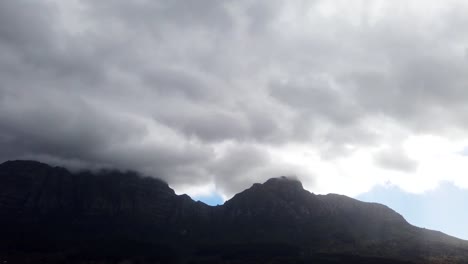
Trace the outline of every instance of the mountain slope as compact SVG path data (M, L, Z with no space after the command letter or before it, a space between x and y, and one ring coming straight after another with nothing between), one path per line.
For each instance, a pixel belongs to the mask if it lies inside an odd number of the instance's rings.
M255 263L268 261L272 263L349 263L407 263L468 263L468 246L467 242L433 231L421 229L408 224L403 217L384 205L362 202L340 195L315 195L303 189L299 181L283 177L270 179L263 184L255 184L250 188L238 194L221 206L211 207L199 202L195 202L185 195L177 196L167 184L157 179L141 177L135 173L112 171L70 173L65 169L31 161L11 161L0 164L0 256L8 256L10 263L38 263L41 258L48 263L84 263L98 260L105 263L122 260L144 263Z

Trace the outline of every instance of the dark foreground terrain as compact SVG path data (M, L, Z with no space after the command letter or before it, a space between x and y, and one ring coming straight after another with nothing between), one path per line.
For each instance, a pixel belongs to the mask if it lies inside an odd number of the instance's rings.
M362 202L340 195L315 195L303 189L300 182L285 178L273 178L262 184L255 184L250 188L238 194L221 206L212 207L192 200L186 195L179 196L165 183L157 179L140 177L136 173L111 171L71 173L65 169L31 161L9 161L0 165L0 264L5 263L468 263L468 242L451 237L439 232L422 229L408 224L402 216L383 205Z

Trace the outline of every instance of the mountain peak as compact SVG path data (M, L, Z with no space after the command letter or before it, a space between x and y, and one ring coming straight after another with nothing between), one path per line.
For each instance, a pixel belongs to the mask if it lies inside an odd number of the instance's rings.
M13 263L61 263L65 262L80 263L88 262L107 263L104 258L110 256L109 260L132 259L128 262L159 263L204 263L208 260L213 263L258 263L403 263L407 260L413 260L417 263L467 263L468 249L466 242L438 233L413 227L398 214L386 206L361 202L341 195L315 195L303 189L301 182L295 177L281 177L269 179L262 184L258 183L238 194L221 206L212 207L192 201L187 195L179 196L166 184L159 180L111 170L96 172L71 172L59 167L52 167L35 161L8 161L0 165L0 252L14 255L19 261L7 261ZM345 259L350 253L356 261ZM377 256L387 261L369 259ZM330 257L340 257L334 261Z
M303 187L301 182L296 177L282 176L281 177L271 178L264 183L263 186L270 188L279 189L290 189L303 190Z
M304 197L309 195L310 193L304 189L301 182L297 178L293 177L282 176L275 178L271 178L262 184L258 183L253 184L251 188L247 189L240 193L236 194L233 198L226 202L227 205L234 203L234 204L241 203L248 207L252 207L255 204L262 206L265 204L271 204L279 201L282 203L286 202L287 203L294 201L302 200Z

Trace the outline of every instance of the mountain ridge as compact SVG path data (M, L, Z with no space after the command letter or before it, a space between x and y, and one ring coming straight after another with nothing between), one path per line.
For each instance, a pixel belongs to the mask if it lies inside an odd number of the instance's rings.
M35 161L8 161L0 165L0 236L0 251L16 257L17 263L25 263L36 253L34 241L42 245L39 255L49 257L49 263L55 263L49 256L50 251L71 257L64 253L72 249L80 253L71 254L76 261L71 263L84 263L83 256L99 257L95 251L112 249L110 254L122 254L137 245L148 250L137 253L131 251L123 257L132 259L140 255L155 259L165 259L164 263L228 263L256 263L259 259L284 263L320 259L316 263L341 263L339 257L358 258L355 263L375 263L362 261L378 258L377 263L388 260L418 263L468 263L468 242L437 232L411 226L401 215L384 205L363 202L341 195L316 195L304 189L299 180L282 177L269 179L263 184L256 183L219 206L211 206L192 200L188 195L178 195L163 181L134 173L109 170L96 173L85 171L73 173L61 167L54 167ZM119 243L127 245L118 251Z

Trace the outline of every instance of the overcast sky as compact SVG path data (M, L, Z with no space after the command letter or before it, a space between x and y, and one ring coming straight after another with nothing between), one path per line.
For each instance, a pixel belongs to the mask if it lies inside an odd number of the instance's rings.
M468 1L344 0L265 1L100 0L0 0L0 160L17 159L35 159L72 168L112 167L136 170L165 180L178 192L198 196L220 195L226 199L255 182L282 175L296 175L310 191L318 193L336 192L354 196L367 192L376 186L391 185L413 194L419 194L435 189L442 180L464 190L468 189L468 45Z

